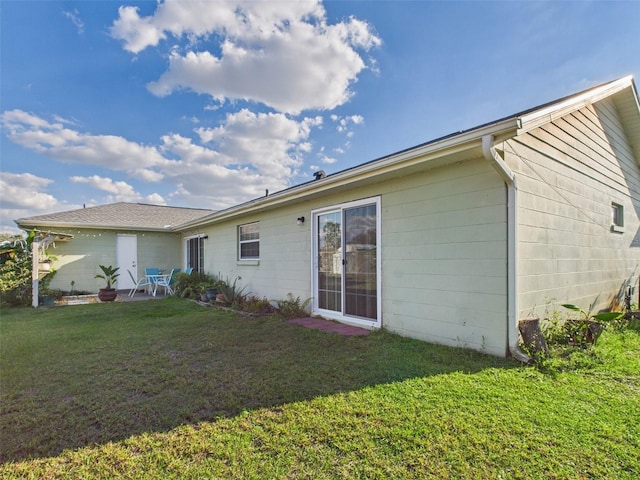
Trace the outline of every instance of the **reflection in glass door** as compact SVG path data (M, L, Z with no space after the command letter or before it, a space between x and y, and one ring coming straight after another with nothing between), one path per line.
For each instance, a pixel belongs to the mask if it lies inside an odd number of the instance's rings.
M315 308L322 314L332 316L331 311L335 314L334 318L350 317L379 323L379 217L379 200L364 200L341 205L316 213L314 217L315 224L314 259Z
M342 308L342 258L341 249L342 237L341 228L342 220L340 211L317 215L317 263L318 273L317 280L318 306L323 309L340 312Z
M376 205L372 204L344 210L344 218L345 230L344 241L345 245L344 250L345 297L344 314L373 319L377 319L377 238Z

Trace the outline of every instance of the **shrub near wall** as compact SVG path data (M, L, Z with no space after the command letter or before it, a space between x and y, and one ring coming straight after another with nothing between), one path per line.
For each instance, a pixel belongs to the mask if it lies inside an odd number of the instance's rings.
M204 292L207 287L215 286L216 282L215 278L203 272L192 272L191 274L181 273L175 275L175 282L174 291L177 297L195 299L200 299L200 294Z

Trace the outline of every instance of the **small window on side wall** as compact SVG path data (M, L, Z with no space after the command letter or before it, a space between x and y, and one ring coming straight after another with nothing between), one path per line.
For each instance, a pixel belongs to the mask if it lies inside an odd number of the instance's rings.
M259 226L259 222L242 225L238 227L238 236L239 244L238 248L240 260L258 260L260 257L260 247Z
M611 230L615 232L622 232L624 228L624 209L622 205L614 202L612 202L611 207L612 217L612 221Z

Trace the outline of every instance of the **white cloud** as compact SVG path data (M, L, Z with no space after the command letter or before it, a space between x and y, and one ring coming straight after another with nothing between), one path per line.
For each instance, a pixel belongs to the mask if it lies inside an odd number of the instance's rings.
M26 173L18 174L6 172L0 172L0 184L2 193L2 207L13 209L27 209L46 210L56 205L57 201L54 197L46 193L42 193L53 180Z
M177 157L181 160L174 164L174 168L180 169L184 168L185 164L189 165L194 164L225 164L229 163L218 152L193 143L192 139L178 134L168 134L161 137L162 143L160 150L164 153Z
M69 178L72 183L79 183L86 184L92 187L109 193L121 199L120 201L132 201L137 199L141 196L136 192L132 186L123 181L114 181L109 178L94 175L89 177L73 176Z
M200 128L196 131L204 143L215 143L218 147L224 165L234 164L240 167L250 166L263 177L273 180L281 187L286 185L286 181L294 174L294 170L302 163L300 158L301 152L308 152L308 138L312 127L321 124L321 118L306 118L299 122L278 113L262 113L256 114L246 109L228 115L224 125L213 129Z
M266 189L272 192L286 188L301 164L301 155L309 151L308 139L312 128L323 123L320 117L306 118L299 122L278 113L255 113L244 109L236 113L228 114L223 124L216 128L199 128L195 130L204 146L194 144L193 140L176 134L163 137L162 151L177 155L182 159L164 170L168 179L178 184L177 190L171 195L171 199L190 204L215 208L222 208L264 195Z
M368 50L382 43L367 23L351 17L335 25L327 25L324 7L314 0L292 2L241 0L220 2L168 0L159 4L154 14L147 17L140 17L136 7L120 7L118 18L111 27L111 36L123 41L125 49L137 53L150 46L155 46L169 35L177 39L187 37L190 41L185 53L173 47L169 59L169 69L156 81L148 85L150 91L159 96L168 95L179 88L209 95L220 103L227 99L252 101L262 103L282 112L296 114L309 109L331 109L348 101L352 94L350 88L366 65L356 50ZM189 49L196 38L203 50L196 51Z
M58 115L53 115L53 119L57 122L63 124L74 125L74 126L78 124L75 120L69 120L62 117Z
M63 13L75 26L79 35L84 33L84 23L80 17L79 11L76 8L72 11L64 11Z
M340 117L337 115L331 115L331 119L338 124L336 128L340 132L348 131L349 128L349 124L358 125L364 123L364 118L360 115L355 115ZM348 135L353 133L349 130Z
M329 157L325 155L321 155L320 154L319 159L323 164L328 165L334 164L337 163L337 159L333 158L334 157Z
M150 195L148 195L144 198L144 202L156 205L165 205L167 204L165 200L160 194L154 193Z
M93 165L116 172L109 178L97 175L71 177L71 182L87 185L107 194L99 203L115 201L148 201L152 203L164 203L166 198L185 204L210 208L223 208L263 195L266 188L273 192L288 187L302 164L303 156L313 150L309 138L313 129L322 125L322 117L308 117L298 121L280 113L255 113L244 109L238 112L228 114L218 128L196 128L193 139L173 132L162 136L158 145L141 145L121 137L101 135L91 135L66 127L60 122L50 122L36 115L18 110L4 112L0 117L4 129L9 139L41 154L63 162ZM163 196L157 191L149 195L140 191L124 180L117 178L117 173L145 182L159 182L164 189L172 193Z
M124 42L124 48L133 53L138 53L148 47L158 45L159 41L166 38L166 32L178 38L184 35L191 37L204 37L217 32L222 32L235 37L260 38L282 29L292 20L299 21L308 16L319 17L324 16L324 9L317 0L299 0L291 2L243 0L227 0L223 2L213 2L209 0L191 0L187 2L180 0L167 0L159 4L154 15L143 18L139 16L137 7L123 6L119 7L119 17L111 26L111 35Z
M141 168L139 169L135 168L128 171L129 176L145 182L161 182L164 178L164 174L148 169Z
M143 201L156 204L167 204L161 195L154 193L150 195L144 196L138 192L129 184L123 181L115 181L111 178L101 177L97 175L88 177L74 176L70 177L70 182L89 185L91 187L108 193L106 202L138 202Z
M144 173L148 168L156 168L169 163L155 148L132 142L122 137L110 135L92 135L79 132L65 127L62 122L52 123L35 115L19 110L11 110L3 113L0 120L8 138L12 141L32 150L65 163L76 163L107 167L113 170L125 171L134 176ZM152 175L143 175L147 181Z
M20 173L0 172L0 191L2 191L2 201L0 211L0 232L17 232L17 228L13 220L23 217L69 209L74 207L59 201L53 196L44 192L53 180L28 173Z

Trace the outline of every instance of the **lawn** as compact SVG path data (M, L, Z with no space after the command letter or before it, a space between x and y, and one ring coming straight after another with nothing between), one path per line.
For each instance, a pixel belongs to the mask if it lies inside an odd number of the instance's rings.
M45 309L3 309L0 320L0 478L430 478L640 478L640 335L637 329L606 330L594 350L537 369L466 350L431 345L380 331L365 337L344 337L286 324L276 317L248 318L172 298L146 302L86 305Z

